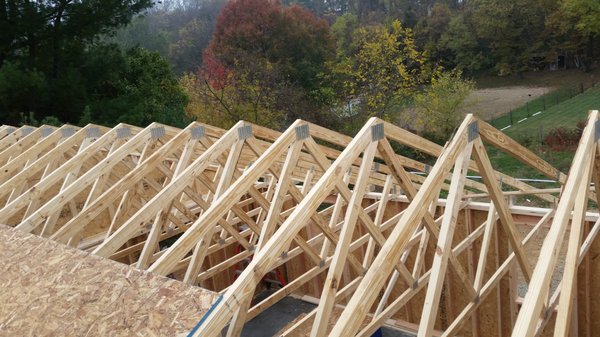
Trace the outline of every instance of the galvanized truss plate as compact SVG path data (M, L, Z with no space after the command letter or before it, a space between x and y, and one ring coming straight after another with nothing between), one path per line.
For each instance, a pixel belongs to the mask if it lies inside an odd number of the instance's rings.
M382 123L374 125L371 128L372 141L376 141L380 140L384 138L384 124Z
M307 124L303 124L305 125L301 125L295 128L296 135L296 139L299 140L305 139L309 137L309 125Z
M89 138L96 138L100 137L100 131L98 127L93 127L86 129L86 136Z
M474 140L479 136L478 123L477 121L470 123L468 130L468 141L470 142Z
M54 129L53 129L49 127L43 127L42 129L41 127L40 133L42 137L46 137L53 133Z
M252 126L250 125L244 125L246 126L239 127L238 130L238 139L241 140L246 139L252 137L253 133L252 132Z
M24 137L30 134L34 131L34 128L30 127L26 127L21 130L21 135Z
M196 126L198 127L194 127L190 130L191 134L191 139L200 139L204 137L205 135L205 130L204 126Z
M595 142L597 142L600 138L600 120L597 120L594 125L596 126L594 126Z
M75 134L76 132L77 131L73 128L70 127L66 128L61 129L61 134L63 138L67 138Z
M164 136L165 134L165 129L163 126L160 126L153 128L150 130L151 136L153 140L157 140Z
M121 138L127 138L131 136L131 132L130 128L126 127L122 127L117 129L116 130L117 138L123 139Z
M16 128L12 127L8 127L7 130L7 134L11 134L16 131Z

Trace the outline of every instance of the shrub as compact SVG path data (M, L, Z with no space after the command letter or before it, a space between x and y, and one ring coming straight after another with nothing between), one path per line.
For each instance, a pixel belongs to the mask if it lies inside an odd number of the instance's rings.
M582 124L580 121L577 125L577 128L573 129L569 129L565 127L558 127L553 129L548 132L544 138L543 143L554 151L562 151L567 148L572 147L577 145L581 137L585 122Z

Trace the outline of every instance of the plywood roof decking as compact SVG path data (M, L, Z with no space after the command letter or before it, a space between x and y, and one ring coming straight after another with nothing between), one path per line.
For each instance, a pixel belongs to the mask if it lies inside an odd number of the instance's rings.
M89 125L83 128L0 128L0 223L79 248L95 255L220 292L224 295L194 335L216 337L224 330L236 337L248 321L294 291L319 298L319 306L300 321L312 322L310 336L369 336L390 318L414 324L422 337L439 330L442 335L536 336L551 330L563 337L568 328L591 332L595 326L588 318L598 309L589 298L594 291L596 273L589 257L600 249L595 240L600 228L597 216L583 217L589 206L597 201L589 182L599 182L597 112L592 112L568 176L486 123L469 114L445 148L377 118L371 118L354 138L299 120L282 133L241 121L226 131L196 122L181 130L155 123L142 129L122 124L110 129ZM559 182L561 189L538 189L494 170L487 155L489 145L505 152L540 173ZM526 235L518 230L508 195L533 195L557 208L535 210L535 224ZM565 268L562 286L555 289L548 285L558 264L555 249L568 240L565 260L573 266ZM433 166L395 153L394 142L438 159ZM544 240L541 257L532 264L525 248L536 235ZM519 310L514 281L522 278L529 289ZM572 318L574 297L582 298L576 311L581 320L553 320L562 314ZM280 285L266 299L258 295L264 288L266 280ZM585 273L585 286L574 293L578 273ZM331 326L334 308L343 308L339 320ZM466 177L469 171L482 175L482 181ZM483 208L472 202L481 198L490 202ZM442 208L438 202L441 195L447 196ZM567 233L568 222L578 225ZM552 223L548 232L538 230ZM295 336L292 328L285 336Z
M98 257L0 224L0 336L169 336L186 333L192 329L216 299L215 293L174 280L147 272L116 262Z

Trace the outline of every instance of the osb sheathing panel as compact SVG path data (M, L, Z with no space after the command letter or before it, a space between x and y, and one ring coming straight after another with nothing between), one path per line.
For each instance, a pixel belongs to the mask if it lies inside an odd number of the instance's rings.
M0 336L176 336L190 331L216 299L216 294L200 288L189 286L181 282L139 270L129 266L105 259L32 235L1 225L0 227Z

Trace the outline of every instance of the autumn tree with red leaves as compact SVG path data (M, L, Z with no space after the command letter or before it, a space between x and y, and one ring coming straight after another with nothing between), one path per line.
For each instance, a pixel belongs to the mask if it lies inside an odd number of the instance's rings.
M263 0L239 0L228 2L220 13L212 39L203 56L203 63L192 82L188 76L184 85L188 92L194 92L199 101L187 108L189 113L203 120L215 122L219 116L223 118L219 125L228 126L242 119L276 128L282 128L299 118L323 124L331 122L330 104L334 95L330 85L326 82L329 64L335 56L335 45L327 23L306 9L299 6L283 6L278 2Z

